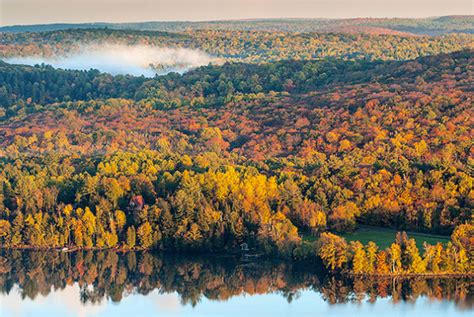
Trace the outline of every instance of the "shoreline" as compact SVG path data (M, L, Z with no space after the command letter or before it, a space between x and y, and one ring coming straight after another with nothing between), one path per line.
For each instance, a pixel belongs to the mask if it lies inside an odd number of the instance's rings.
M467 277L470 278L474 278L474 273L406 273L392 274L394 273L386 274L364 274L348 272L343 272L340 274L344 276L355 277L380 278L413 278L417 277L434 278L446 277L447 278L463 278Z

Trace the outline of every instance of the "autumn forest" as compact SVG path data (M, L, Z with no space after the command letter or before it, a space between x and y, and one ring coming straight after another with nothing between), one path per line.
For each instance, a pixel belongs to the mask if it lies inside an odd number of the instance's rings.
M21 32L0 32L0 235L0 247L10 249L56 249L144 251L239 254L243 245L262 257L323 266L329 271L361 275L472 275L474 271L474 107L474 36L468 32L413 34L426 31L432 24L387 30L393 22L387 21L374 25L341 26L325 31L290 22L276 32L270 24L257 24L252 28L237 24L172 26L156 30L106 26ZM31 65L12 62L11 58L34 56L49 58L77 53L85 47L105 45L168 47L184 52L198 50L208 55L211 62L182 71L166 71L152 77L110 73L96 69L61 68L42 63ZM365 244L342 237L364 226L392 229L399 232L387 248L380 247L376 240ZM417 244L410 232L451 238L448 243ZM184 66L163 64L149 65L157 72L168 67Z

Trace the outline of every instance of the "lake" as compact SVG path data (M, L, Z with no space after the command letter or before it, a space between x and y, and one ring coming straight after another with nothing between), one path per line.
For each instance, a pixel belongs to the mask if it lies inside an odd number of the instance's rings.
M329 275L314 264L297 264L280 261L265 260L246 262L236 258L216 256L187 256L155 254L147 252L80 251L76 252L0 250L0 316L7 316L229 316L385 316L473 316L473 279L443 278L351 278Z

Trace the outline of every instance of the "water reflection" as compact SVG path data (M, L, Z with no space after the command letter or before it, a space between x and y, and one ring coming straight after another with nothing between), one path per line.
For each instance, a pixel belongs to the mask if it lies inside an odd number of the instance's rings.
M208 306L215 302L228 301L229 305L233 302L240 301L245 305L259 298L261 303L263 298L255 295L277 296L289 303L295 302L299 306L306 301L298 298L312 298L313 303L317 300L322 300L331 306L336 304L371 303L377 302L408 303L431 301L454 304L456 312L470 312L473 307L473 291L474 283L472 279L432 278L399 279L361 278L353 279L327 275L314 265L267 261L246 263L233 259L221 257L186 257L174 255L157 255L145 252L120 253L108 251L84 251L67 253L52 251L20 251L0 250L0 300L5 301L13 296L19 296L23 301L34 302L60 292L69 292L68 296L78 297L83 307L110 302L119 303L127 301L127 297L148 296L164 303L191 307Z

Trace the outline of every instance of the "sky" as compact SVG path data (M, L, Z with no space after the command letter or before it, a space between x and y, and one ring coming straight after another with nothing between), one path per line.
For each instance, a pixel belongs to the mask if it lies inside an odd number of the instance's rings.
M0 294L0 315L7 317L25 316L48 317L96 317L135 316L186 317L229 316L229 317L248 316L273 317L300 316L327 316L336 317L359 316L382 316L387 317L410 316L451 317L472 315L469 309L459 310L454 301L440 300L434 301L422 296L412 301L393 303L390 298L379 298L373 303L366 299L362 303L350 302L343 304L331 305L323 299L320 293L309 290L300 290L295 300L290 303L279 293L254 295L246 295L235 296L223 301L210 300L202 296L198 304L194 308L190 304L182 305L180 296L176 293L167 293L161 294L156 288L146 296L134 293L128 294L118 303L112 303L109 299L105 299L94 305L81 303L79 287L75 284L61 290L54 290L46 296L39 295L33 300L28 298L22 299L19 289L15 288L8 294Z
M289 17L298 18L340 18L363 17L423 17L449 15L473 15L474 1L470 0L0 0L0 25L34 24L49 23L108 22L161 21L191 21L236 19Z

